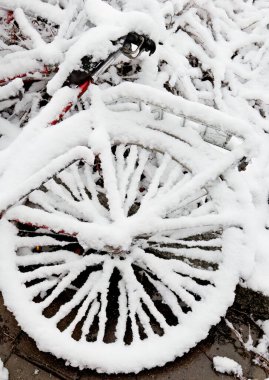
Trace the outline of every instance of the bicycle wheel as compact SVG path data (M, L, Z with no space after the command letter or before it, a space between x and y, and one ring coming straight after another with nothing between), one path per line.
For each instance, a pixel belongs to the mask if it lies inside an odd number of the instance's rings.
M242 232L231 224L223 212L222 206L233 201L234 193L216 173L208 188L208 179L193 173L191 167L182 162L183 142L162 132L148 129L142 136L140 129L132 128L126 139L119 128L111 128L98 146L96 135L90 138L94 147L94 161L92 165L81 158L54 174L7 211L0 224L2 240L0 251L2 259L0 279L5 303L14 314L22 327L37 343L39 348L64 359L73 366L85 367L108 373L131 372L162 365L182 355L207 335L209 328L219 320L233 300L238 277L238 247ZM188 157L187 149L183 154Z

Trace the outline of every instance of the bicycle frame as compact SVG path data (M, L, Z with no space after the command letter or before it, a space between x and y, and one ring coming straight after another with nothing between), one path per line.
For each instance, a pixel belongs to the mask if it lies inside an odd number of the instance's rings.
M77 98L78 99L82 97L84 93L88 90L90 84L95 82L101 74L105 72L109 66L113 64L116 60L122 53L121 48L114 53L109 56L102 64L98 65L98 66L94 72L90 75L89 79L84 82L80 85L75 88L78 89ZM63 109L56 119L49 123L49 125L54 125L58 124L66 113L71 109L74 104L73 102L69 102Z
M104 73L122 54L131 60L138 57L142 51L149 51L151 55L155 50L155 43L147 37L138 35L137 33L130 33L126 36L122 47L121 47L113 53L104 61L97 66L89 75L85 81L74 88L77 92L76 97L78 101L88 89L91 83L95 83L100 75ZM0 86L8 84L11 81L20 77L24 82L29 82L38 80L42 80L48 77L53 72L57 71L57 68L45 65L43 69L34 72L22 73L13 77L0 79ZM49 125L55 125L59 123L67 112L74 106L74 102L69 102L55 119L50 122ZM7 10L6 23L9 24L14 20L14 14L12 10ZM42 77L34 76L41 73Z

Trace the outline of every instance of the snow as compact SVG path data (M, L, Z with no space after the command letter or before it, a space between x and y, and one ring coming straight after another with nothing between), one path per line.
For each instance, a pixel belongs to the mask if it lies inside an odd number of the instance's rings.
M8 99L9 97L16 96L23 88L23 82L20 78L16 78L18 79L15 79L6 85L0 88L0 99Z
M22 8L26 10L25 11L35 15L40 15L40 16L59 24L61 23L65 15L64 11L60 9L60 7L56 5L52 5L48 3L44 3L43 1L38 0L33 3L29 3L28 0L14 0L11 5L9 0L0 0L0 7L4 7L2 8L9 10L14 10L18 8Z
M268 268L269 218L268 207L269 179L268 94L269 83L268 24L268 3L261 0L254 1L124 0L50 0L46 1L0 0L0 236L0 285L5 301L25 331L36 340L40 348L68 361L71 365L111 373L138 371L160 365L182 355L206 336L211 326L216 324L233 302L235 287L240 281L252 289L269 295ZM79 88L64 86L70 72L81 69L85 55L95 65L119 49L129 31L144 35L156 42L156 52L150 56L145 52L132 61L122 54L95 81L79 99ZM118 319L114 324L115 340L109 344L105 343L106 328L111 321L106 312L110 299L111 278L117 275ZM66 288L73 290L74 296L48 320L42 313ZM265 356L268 349L268 321L258 321L265 334L255 348L251 339L243 343L246 349ZM241 366L229 358L214 357L216 371L242 376ZM75 317L62 333L57 326L70 312ZM174 316L174 323L156 306L159 299ZM71 110L55 125L51 125L71 102ZM81 286L74 285L87 269L91 271ZM249 163L245 171L239 171L238 167L244 156ZM81 323L81 337L76 341L72 336ZM99 320L91 342L86 339ZM132 341L127 345L125 339L131 331ZM145 284L155 290L151 295Z
M2 360L0 358L0 379L3 380L8 380L9 378L8 370L4 367Z
M235 361L234 360L227 357L218 356L214 356L216 357L213 357L213 361L214 369L219 372L225 374L225 373L228 374L232 375L241 376L243 375L243 371L241 365L239 364Z

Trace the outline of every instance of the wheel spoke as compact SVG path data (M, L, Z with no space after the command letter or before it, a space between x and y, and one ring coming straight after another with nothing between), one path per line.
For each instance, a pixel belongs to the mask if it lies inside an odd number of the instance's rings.
M148 280L152 283L161 296L163 301L164 302L169 306L174 315L178 318L178 322L180 323L184 314L178 302L178 300L173 291L171 290L160 281L158 280L154 280L151 276L147 275Z
M188 202L192 200L200 197L206 194L206 188L208 187L208 183L210 183L218 177L219 173L216 169L216 167L211 168L213 169L208 169L204 172L191 177L188 181L180 181L173 186L165 195L157 196L153 199L148 202L148 208L152 208L156 214L163 215L167 214L170 211L177 209L178 205L184 202Z
M76 316L72 322L66 329L66 333L72 334L75 328L85 315L90 304L96 299L98 292L98 290L96 284L94 284L90 292L80 307ZM101 277L102 277L100 273L93 273L93 278L98 285Z
M54 322L56 324L70 313L74 308L80 304L83 299L89 294L91 290L94 286L95 282L99 277L100 273L92 272L86 280L84 284L78 289L74 297L68 302L61 306L61 307L58 312L54 315L52 319Z
M99 319L97 341L103 341L107 319L107 313L106 313L108 301L107 296L108 294L109 282L113 272L114 267L113 263L109 260L107 260L103 267L102 287L100 290L101 294L100 301L100 305L101 303L99 314L98 313Z
M75 219L70 216L66 217L65 215L58 214L52 214L40 209L32 208L22 205L14 207L12 210L8 210L7 217L11 220L15 220L27 225L30 225L45 229L46 230L54 231L58 232L64 230L67 234L72 235L76 234L79 230L82 223Z
M80 265L80 266L76 268L76 270L75 271L73 267L71 272L71 269L69 265L69 273L66 274L61 280L53 291L45 300L40 303L40 305L43 310L51 304L64 290L70 286L72 282L76 279L83 270L84 269L84 265Z
M128 186L130 177L134 170L137 159L137 155L138 151L137 146L133 145L131 145L129 149L128 155L126 159L126 167L122 174L121 173L120 177L118 173L118 178L121 178L120 182L119 187L122 203L123 205L125 200L127 193Z
M147 307L149 311L152 315L157 321L160 325L163 330L166 330L168 326L163 316L156 308L153 302L149 296L146 292L144 288L137 280L134 273L132 268L129 266L125 273L124 279L125 279L128 295L128 301L131 319L132 319L132 325L135 330L135 334L134 336L136 340L138 336L138 328L137 324L135 320L135 314L136 314L141 302L143 302Z
M160 166L156 169L153 177L146 193L141 204L142 207L151 199L156 195L158 188L160 184L161 178L167 168L167 167L171 161L171 158L168 154L164 154L162 158Z
M28 292L30 295L32 300L33 299L40 295L42 295L48 293L46 292L53 288L58 284L59 280L59 278L50 278L50 279L40 282L28 288Z
M100 307L100 303L96 300L94 300L91 305L88 312L87 316L82 328L82 333L81 340L86 341L86 337L88 334L91 326L92 326L94 319L98 312ZM87 305L89 301L87 299Z
M115 165L115 161L112 152L112 147L108 139L104 143L100 153L101 166L103 174L104 186L106 190L106 195L107 195L110 213L112 220L116 220L123 217L123 210L119 191Z
M128 304L127 293L124 281L120 279L119 286L119 290L120 292L118 301L119 305L118 307L119 309L119 317L117 323L115 335L117 341L123 342L125 334L127 322L128 312Z
M106 208L101 203L98 197L99 193L97 187L96 180L95 180L93 171L88 167L90 166L85 166L86 187L91 196L91 198L96 208L96 212L98 213L107 220L108 220L108 212Z
M233 220L231 215L227 214L227 215L210 214L205 216L190 217L186 216L168 219L156 218L151 218L151 223L143 229L144 234L153 234L159 232L166 233L164 232L172 231L189 230L193 230L195 234L200 232L202 233L209 230L217 231L223 226L231 227L232 226L240 226L240 220L239 216L235 215ZM147 215L145 212L145 216Z
M127 196L124 207L125 210L125 214L128 215L128 213L131 207L134 203L137 197L138 197L140 184L141 176L144 170L146 164L149 157L149 153L145 150L141 149L139 153L138 160L138 164L134 171L130 180L130 183Z

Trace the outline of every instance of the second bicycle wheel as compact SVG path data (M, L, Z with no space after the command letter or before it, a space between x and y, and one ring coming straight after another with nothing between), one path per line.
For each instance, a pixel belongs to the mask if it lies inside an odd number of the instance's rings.
M57 172L6 212L0 223L1 247L1 285L6 306L13 312L23 329L36 341L39 348L64 359L73 366L90 368L109 373L127 373L162 365L182 355L207 335L209 328L219 320L233 300L235 287L238 280L238 247L241 231L231 225L223 213L223 206L233 199L233 192L220 177L212 178L208 189L207 179L195 174L181 158L184 143L161 132L147 130L147 138L134 130L128 139L110 131L99 148L94 149L94 164L90 165L82 159Z

